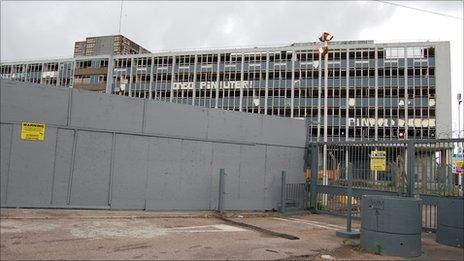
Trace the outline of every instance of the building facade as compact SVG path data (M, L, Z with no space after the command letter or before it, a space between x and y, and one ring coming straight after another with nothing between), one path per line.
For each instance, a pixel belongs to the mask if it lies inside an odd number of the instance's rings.
M83 56L108 55L142 54L149 53L149 51L133 41L122 35L111 35L109 36L87 37L85 41L79 41L75 42L74 53L74 57Z
M318 51L321 43L303 43L280 47L170 52L145 54L88 56L57 60L6 62L1 64L1 77L16 80L98 91L128 96L245 112L305 119L307 121L310 141L323 138L324 92L324 62ZM451 109L450 44L445 42L377 43L371 41L329 42L328 117L328 138L335 140L391 139L405 138L418 139L430 139L451 137Z
M145 54L149 54L149 51L126 37L119 35L111 35L109 36L87 37L85 41L81 41L75 42L74 57L92 57L104 55L110 55ZM76 62L74 73L74 87L91 91L105 91L108 71L108 63L109 59L90 59L77 61Z

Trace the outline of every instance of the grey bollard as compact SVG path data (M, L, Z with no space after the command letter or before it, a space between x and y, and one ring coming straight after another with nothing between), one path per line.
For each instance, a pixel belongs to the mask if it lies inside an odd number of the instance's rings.
M464 197L441 197L438 201L437 214L437 222L436 241L439 243L451 246L463 248L464 242Z
M225 184L225 170L221 168L219 174L219 186L218 193L219 191L218 200L218 211L222 216L223 212L224 204Z
M286 209L286 176L286 172L284 171L282 171L281 182L281 206L280 211L281 213L285 213Z
M383 255L406 257L416 257L421 255L421 232L422 228L421 211L421 200L408 197L398 197L371 195L364 195L362 199L361 212L361 247L370 252Z

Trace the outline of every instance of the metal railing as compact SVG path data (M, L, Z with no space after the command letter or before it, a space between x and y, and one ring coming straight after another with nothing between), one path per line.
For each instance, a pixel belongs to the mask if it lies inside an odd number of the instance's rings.
M287 183L286 176L286 172L282 170L281 187L281 197L280 210L282 213L296 211L303 211L308 209L309 188L307 183Z
M360 217L362 195L376 194L381 195L417 197L422 198L422 221L424 229L432 230L436 229L437 221L437 202L440 197L449 196L463 197L463 186L459 183L453 167L456 163L457 157L461 157L464 146L464 139L441 139L439 140L407 140L385 141L354 141L318 143L313 143L308 146L307 166L308 164L307 179L310 183L310 206L318 212L345 216L347 212L348 197L347 192L348 177L347 166L351 165L353 192L352 205L351 209L353 217ZM327 149L327 172L322 174L321 162L324 145Z

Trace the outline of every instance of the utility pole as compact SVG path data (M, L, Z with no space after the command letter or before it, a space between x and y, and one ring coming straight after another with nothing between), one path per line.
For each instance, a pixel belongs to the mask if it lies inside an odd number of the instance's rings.
M457 94L458 108L458 138L462 137L461 136L461 111L460 106L462 102L462 98L461 93L459 93Z
M463 94L459 93L457 94L458 108L458 139L461 138L461 111L462 95ZM464 184L464 174L458 174L458 185L462 186L461 187L461 189ZM464 147L463 149L462 144L461 142L461 147L458 146L458 154L456 155L463 155L464 153Z
M323 131L324 129L324 135L323 139L324 143L323 150L323 185L328 185L327 164L327 156L328 126L328 70L328 41L332 40L333 36L326 32L325 31L319 39L324 44L322 48L318 48L321 55L324 55L324 126ZM327 204L327 198L325 194L323 198L324 204ZM318 173L314 173L314 175L318 175Z

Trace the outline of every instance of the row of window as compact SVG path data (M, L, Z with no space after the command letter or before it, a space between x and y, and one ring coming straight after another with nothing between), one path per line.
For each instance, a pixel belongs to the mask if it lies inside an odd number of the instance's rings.
M239 53L233 54L227 53L229 54L213 54L197 55L197 63L210 64L214 64L218 62L218 57L220 61L233 62L242 62L242 57L244 62L258 62L267 60L267 53L259 53L252 55L247 54L243 55ZM329 52L328 57L329 60L340 60L353 59L375 59L375 51L349 51L347 55L347 50L335 49ZM310 61L319 60L319 52L316 50L312 50L308 51L296 51L296 59L299 61ZM269 54L269 61L291 61L293 57L292 52L282 51L280 52L273 52ZM195 55L182 55L175 57L175 64L195 64ZM174 60L172 56L166 56L164 57L154 57L154 63L157 65L172 65ZM434 48L419 48L420 56L414 55L408 57L434 57ZM131 67L131 59L121 59L116 61L116 68ZM151 66L151 58L136 58L135 61L138 66ZM389 58L395 58L390 54L393 53L382 49L378 51L378 59Z
M379 128L377 132L379 137L382 139L387 139L391 138L395 139L400 138L405 138L406 130L403 128ZM348 128L348 138L370 138L375 136L375 128ZM430 129L426 128L410 128L407 132L408 138L414 138L429 137L434 138L436 134L436 130L433 128ZM328 128L327 133L327 137L340 137L344 138L346 134L346 128ZM310 135L317 138L318 129L316 127L312 127ZM319 129L321 137L324 133L323 128Z
M287 80L296 79L294 80L303 79L319 79L319 72L314 70L310 71L295 71L292 76L292 71L268 71L268 80ZM231 73L223 72L219 72L219 81L228 81L230 80L235 81L242 80L246 81L251 80L259 80L264 81L266 78L266 72L243 72L243 80L240 72ZM408 69L406 72L408 77L414 76L433 77L435 74L435 68L429 68L427 69ZM378 69L378 76L386 78L405 77L405 70L384 70ZM375 77L375 70L361 69L357 69L348 71L348 77ZM216 81L218 73L214 72L199 72L196 77L197 81ZM193 73L176 73L176 81L183 82L192 82L194 77ZM347 77L347 70L332 70L328 72L331 79ZM155 79L160 81L165 80L170 81L172 78L172 74L167 72L155 73ZM142 79L142 81L149 81L149 74L135 74L134 78Z

